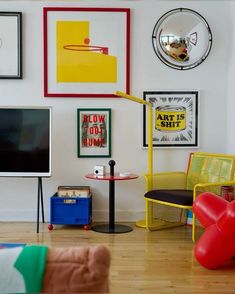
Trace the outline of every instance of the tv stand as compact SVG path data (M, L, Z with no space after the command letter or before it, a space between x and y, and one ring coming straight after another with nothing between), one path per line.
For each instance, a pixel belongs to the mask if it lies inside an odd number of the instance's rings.
M38 177L38 191L37 208L37 233L39 233L39 220L40 204L41 201L42 218L42 222L44 223L45 222L44 217L44 212L43 195L42 182L42 178L40 177Z

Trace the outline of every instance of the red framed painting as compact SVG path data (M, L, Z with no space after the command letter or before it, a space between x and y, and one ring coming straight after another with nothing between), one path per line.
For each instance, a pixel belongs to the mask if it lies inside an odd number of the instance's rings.
M46 7L43 9L44 43L44 97L117 97L114 93L118 90L129 94L130 82L130 8L102 8Z

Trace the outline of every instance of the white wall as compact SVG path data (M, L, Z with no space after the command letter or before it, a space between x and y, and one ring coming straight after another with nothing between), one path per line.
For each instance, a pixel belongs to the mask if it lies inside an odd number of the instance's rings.
M224 152L228 151L227 114L230 108L226 108L228 97L228 73L230 58L233 54L229 37L232 29L230 23L235 10L235 5L225 1L160 1L154 0L126 1L114 0L46 1L16 1L0 1L0 11L23 11L23 80L0 80L0 105L51 105L53 109L53 176L48 179L43 179L45 214L49 221L49 198L56 190L58 185L90 185L94 193L93 207L95 221L107 218L108 202L108 182L86 180L84 175L93 171L93 166L97 164L103 164L107 166L110 159L103 159L77 158L76 135L76 111L78 107L112 108L112 157L116 162L116 171L129 171L140 175L139 180L116 182L116 218L120 220L136 220L144 216L144 200L145 182L142 174L147 170L147 152L141 148L142 124L142 106L124 99L80 98L43 98L43 52L42 7L46 6L127 7L131 7L131 94L141 97L143 90L188 90L195 89L200 91L200 146L199 150L211 152ZM213 35L213 46L210 54L206 61L199 66L191 70L183 71L173 70L162 63L156 56L152 47L151 37L153 28L159 17L167 11L179 7L184 7L196 10L205 17L211 27ZM0 221L7 220L36 220L37 179L17 178L0 178ZM188 154L194 149L159 149L154 151L155 160L154 167L155 171L185 170ZM228 144L234 145L234 140Z
M235 102L234 98L235 96L235 91L234 93L235 88L234 84L235 78L235 67L234 69L235 56L234 52L235 48L235 40L234 36L235 32L235 23L233 15L233 13L235 9L235 2L231 2L230 4L230 8L228 17L229 21L229 25L230 29L228 35L226 32L226 34L228 41L228 49L229 47L228 56L228 63L229 61L228 71L229 75L228 76L228 86L227 107L227 134L226 132L227 140L227 152L232 153L233 155L235 148L235 139L234 132L235 118L234 114Z

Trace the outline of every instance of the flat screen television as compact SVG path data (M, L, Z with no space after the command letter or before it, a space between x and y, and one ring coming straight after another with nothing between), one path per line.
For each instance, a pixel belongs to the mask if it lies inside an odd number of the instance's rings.
M52 107L0 107L0 176L25 177L47 177L51 176L51 125Z

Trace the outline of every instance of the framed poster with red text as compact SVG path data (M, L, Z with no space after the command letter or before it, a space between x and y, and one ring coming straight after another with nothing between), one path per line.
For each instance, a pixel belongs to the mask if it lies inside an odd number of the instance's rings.
M77 131L78 157L111 157L111 109L94 109L77 109L77 118L78 124Z

